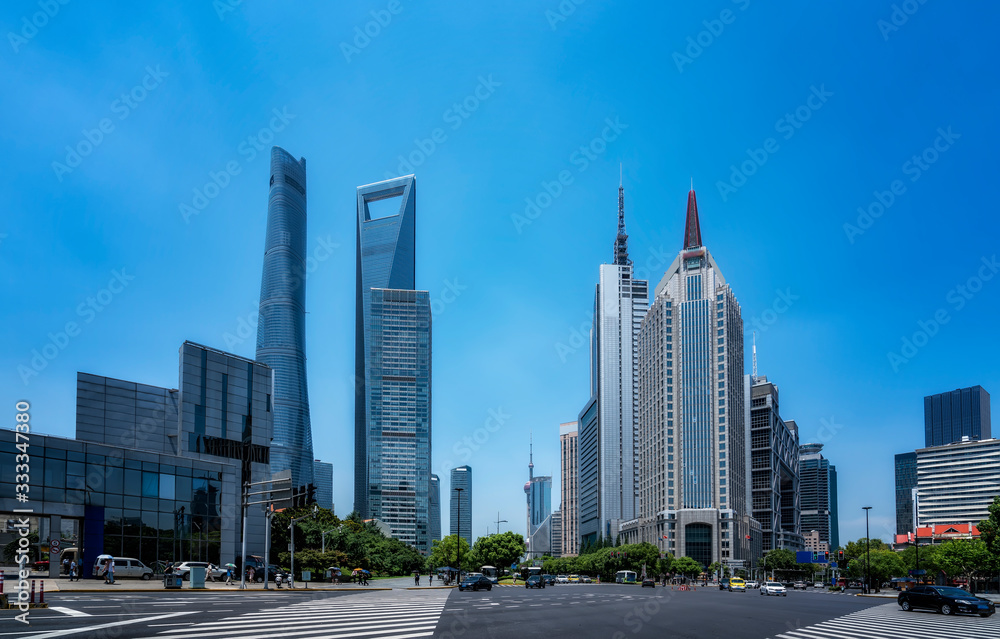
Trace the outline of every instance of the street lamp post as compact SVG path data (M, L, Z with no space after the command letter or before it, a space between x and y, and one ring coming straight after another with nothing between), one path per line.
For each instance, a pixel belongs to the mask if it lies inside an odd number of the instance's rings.
M504 520L500 519L500 513L498 510L498 518L496 522L497 524L497 534L499 534L500 530L500 524L503 523L508 523L508 520Z
M869 512L872 507L870 505L862 508L864 509L866 516L866 551L865 574L865 585L864 592L867 594L870 590L870 551Z
M457 548L458 564L457 568L458 572L458 579L461 580L461 543L460 545L461 537L461 492L465 489L458 487L453 489L458 492L457 511L457 540L456 538Z
M332 529L325 531L321 532L322 553L326 554L325 553L325 536L328 534L338 530L342 527L339 526Z

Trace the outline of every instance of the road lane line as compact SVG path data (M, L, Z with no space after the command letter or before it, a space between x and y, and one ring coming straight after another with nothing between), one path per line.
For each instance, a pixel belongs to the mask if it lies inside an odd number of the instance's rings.
M90 614L80 611L68 608L55 606L50 606L49 609L69 616L91 616Z
M193 614L193 612L176 612L167 614L144 618L130 620L69 629L50 632L34 636L32 639L53 639L66 636L116 627L151 621L180 616L182 615Z

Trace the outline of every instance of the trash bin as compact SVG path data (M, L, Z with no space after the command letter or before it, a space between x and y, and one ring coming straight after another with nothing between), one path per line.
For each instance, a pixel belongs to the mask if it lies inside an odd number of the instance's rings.
M164 576L164 587L167 589L182 589L182 578L178 575L171 574Z

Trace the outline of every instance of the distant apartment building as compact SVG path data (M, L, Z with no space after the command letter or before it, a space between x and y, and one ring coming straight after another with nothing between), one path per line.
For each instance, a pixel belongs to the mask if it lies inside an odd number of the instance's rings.
M563 519L561 510L556 510L551 517L552 522L551 535L552 540L551 547L551 556L556 557L560 557L564 556L562 543L563 535Z
M830 545L820 537L820 532L816 530L812 530L804 536L804 549L814 553L830 553L831 551Z
M1000 492L1000 439L960 442L917 450L917 500L916 504L918 527L964 523L977 523L989 516L988 507Z
M991 437L990 394L978 385L924 397L925 437L925 447L939 446L966 440L985 440Z
M823 444L817 443L801 444L799 463L800 481L801 531L818 531L822 542L828 543L831 548L839 548L839 528L836 468L822 454Z
M579 554L578 499L578 434L577 421L560 424L560 447L561 471L560 494L561 498L560 511L560 526L559 543L561 556L570 556Z

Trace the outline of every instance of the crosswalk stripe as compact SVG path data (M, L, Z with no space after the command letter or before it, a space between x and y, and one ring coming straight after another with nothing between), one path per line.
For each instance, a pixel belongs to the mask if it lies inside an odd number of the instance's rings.
M362 625L396 619L397 615L381 615L377 617L372 617L353 615L309 615L307 616L296 616L295 619L301 623L325 623L329 625ZM247 626L252 628L261 627L268 624L258 619L243 621L237 618L230 621L214 622L198 625L208 631L218 626L221 634L231 633L237 630L242 630ZM440 616L440 612L432 613L420 613L414 612L405 616L409 620L425 622L432 620L436 621ZM186 633L186 629L169 631L174 635ZM303 628L309 626L297 624L296 628ZM287 622L281 622L281 626L286 626ZM341 624L336 622L342 620Z
M960 636L964 639L994 639L1000 635L1000 620L995 616L985 619L974 616L963 616L947 617L933 613L903 612L894 602L869 608L805 627L786 631L774 636L779 639L817 639L831 637L878 639L937 639L943 636Z

